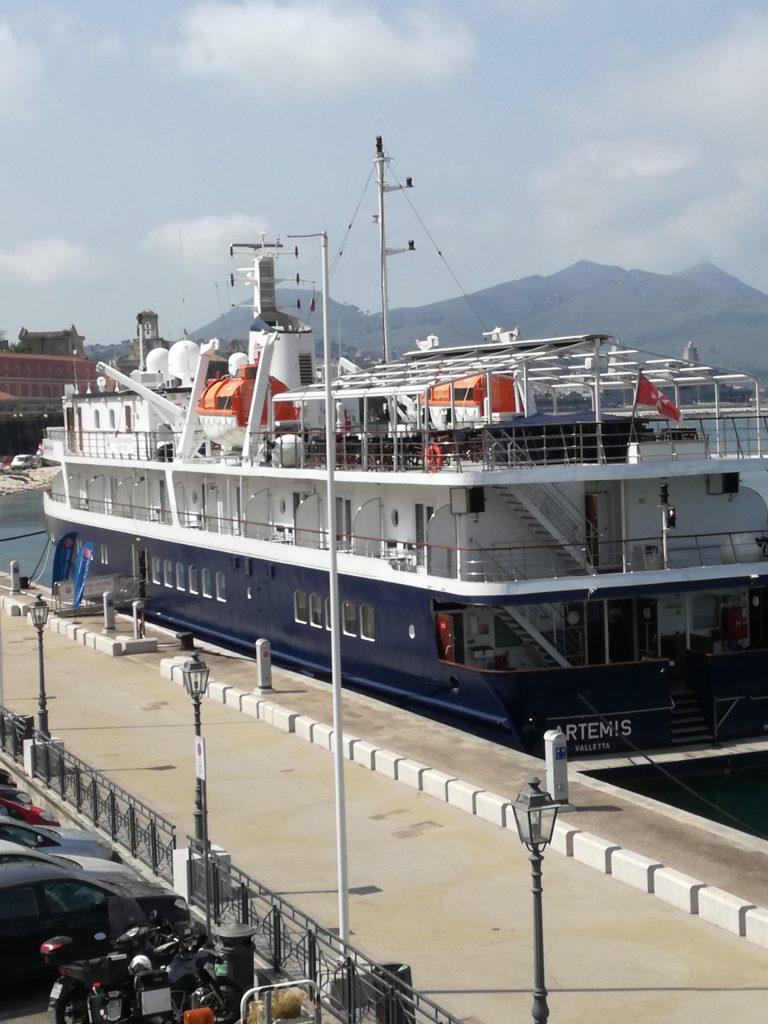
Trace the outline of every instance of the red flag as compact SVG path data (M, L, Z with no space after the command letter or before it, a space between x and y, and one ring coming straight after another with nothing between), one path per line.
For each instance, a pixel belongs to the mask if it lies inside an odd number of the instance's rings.
M655 407L660 414L677 422L681 421L681 413L677 406L660 391L650 380L640 373L638 379L635 405L641 405Z

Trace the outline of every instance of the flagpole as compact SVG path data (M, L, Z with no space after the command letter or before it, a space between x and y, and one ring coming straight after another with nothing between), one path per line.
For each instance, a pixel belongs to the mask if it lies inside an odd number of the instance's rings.
M634 393L634 399L631 414L631 430L633 439L637 442L637 434L635 426L635 419L638 402L639 389L642 372L642 368L638 368Z

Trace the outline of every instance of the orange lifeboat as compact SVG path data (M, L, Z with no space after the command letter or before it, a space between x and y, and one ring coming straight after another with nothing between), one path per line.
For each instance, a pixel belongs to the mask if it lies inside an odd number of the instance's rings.
M242 366L231 376L213 379L208 382L201 396L196 410L206 436L211 440L230 447L242 447L251 406L258 364L247 364ZM298 420L298 411L291 402L277 402L275 408L275 423ZM288 390L287 386L276 378L270 377L268 398L263 407L260 423L265 426L268 419L268 402L272 397Z
M523 412L516 382L513 376L498 374L491 375L491 393L489 402L487 374L474 374L453 381L453 405L457 424L481 421L487 418L497 418ZM427 397L431 420L437 425L446 426L450 422L451 398L451 383L447 382L430 386ZM424 399L421 395L419 401L423 404Z

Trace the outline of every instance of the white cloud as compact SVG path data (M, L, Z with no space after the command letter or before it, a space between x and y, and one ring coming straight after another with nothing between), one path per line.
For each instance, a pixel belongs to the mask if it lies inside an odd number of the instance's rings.
M12 120L24 115L27 111L36 88L40 64L40 58L34 47L19 40L6 20L0 20L0 120Z
M226 216L207 216L191 220L167 222L152 229L147 233L142 243L143 251L175 266L183 268L183 275L209 282L222 278L222 268L226 268L228 247L232 242L258 242L262 233L270 234L270 228L266 218L237 213Z
M257 87L253 100L263 94L297 97L333 96L348 90L367 92L415 82L438 82L454 76L468 64L475 48L468 30L461 24L451 23L443 9L431 14L426 7L411 4L396 16L385 18L370 3L359 0L245 0L241 2L205 0L182 16L180 38L172 53L178 71L189 76L216 78L236 85Z
M764 224L768 211L768 139L763 128L768 107L768 19L740 22L730 33L693 51L676 54L623 75L619 82L600 81L601 94L563 112L562 136L572 142L550 165L531 174L528 183L537 213L529 232L561 255L561 263L582 257L668 271L704 259L736 258L765 252L765 242L755 225Z
M11 249L0 249L0 273L7 275L26 285L35 285L45 287L67 282L92 281L104 276L105 270L92 252L84 246L54 236L47 238L28 241L20 244Z

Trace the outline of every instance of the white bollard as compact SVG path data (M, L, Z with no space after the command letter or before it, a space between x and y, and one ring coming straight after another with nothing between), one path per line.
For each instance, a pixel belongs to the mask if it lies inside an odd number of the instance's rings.
M19 563L15 560L10 562L11 590L12 594L19 594L21 589L20 584L20 576Z
M112 592L108 591L103 593L103 608L104 632L115 631L115 618L114 597Z
M132 602L133 622L133 639L142 639L144 635L144 622L143 618L144 600L135 600Z
M262 638L255 642L256 659L257 689L260 691L272 689L271 667L271 647L269 639Z

